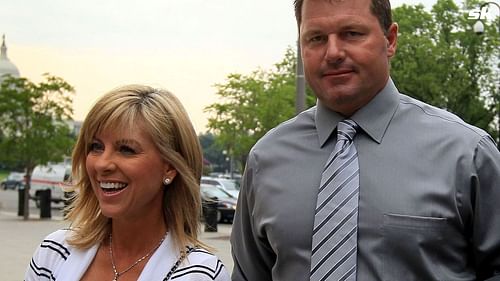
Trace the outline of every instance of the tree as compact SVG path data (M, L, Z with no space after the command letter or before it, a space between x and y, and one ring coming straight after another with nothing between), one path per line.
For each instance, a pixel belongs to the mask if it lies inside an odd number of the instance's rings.
M230 74L224 84L216 84L217 94L223 102L212 104L204 109L212 114L208 121L208 128L216 137L217 144L228 152L229 156L239 160L240 167L243 167L250 149L265 133L278 124L294 116L295 112L295 77L296 55L292 48L288 48L282 61L278 63L270 70L257 70L248 75L236 74ZM313 105L315 100L308 89L307 105Z
M205 133L198 136L201 145L203 150L203 154L204 158L210 162L213 170L208 171L203 173L207 176L211 172L218 172L223 173L229 170L229 165L225 158L223 151L216 142L216 136L210 133Z
M44 165L50 162L57 162L62 161L64 156L69 155L74 140L67 122L71 120L73 111L72 102L73 87L62 79L48 74L44 74L45 81L36 84L25 78L16 78L8 75L0 85L0 160L9 163L20 163L24 168L26 175L26 185L24 191L24 219L29 219L29 193L31 177L34 168L38 165Z
M498 30L493 26L488 29L482 37L477 36L471 29L474 22L467 19L467 14L461 11L452 0L438 0L430 12L426 11L422 5L409 6L404 5L393 10L393 18L399 25L398 51L396 55L391 62L391 75L400 90L409 95L439 107L444 108L456 114L466 121L486 130L491 134L495 135L494 117L497 113L494 105L496 89L496 83L494 75L495 66L489 62L494 62L499 50ZM477 2L469 2L465 10L478 6Z

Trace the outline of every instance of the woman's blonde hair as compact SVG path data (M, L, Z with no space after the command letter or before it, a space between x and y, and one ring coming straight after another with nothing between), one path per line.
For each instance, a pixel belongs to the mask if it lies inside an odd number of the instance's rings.
M204 245L198 240L199 224L201 209L201 200L199 183L202 171L202 153L199 141L187 114L179 100L172 94L167 91L141 85L129 85L112 90L97 101L88 114L82 126L72 157L72 176L75 181L75 195L72 202L69 206L66 219L70 221L75 234L67 241L72 245L79 248L87 248L102 241L109 235L110 227L110 219L101 214L98 201L92 189L90 180L86 168L86 158L95 135L103 130L131 130L139 121L143 130L150 135L163 159L177 170L177 175L169 186L163 192L163 210L166 224L177 246L182 250L185 245Z

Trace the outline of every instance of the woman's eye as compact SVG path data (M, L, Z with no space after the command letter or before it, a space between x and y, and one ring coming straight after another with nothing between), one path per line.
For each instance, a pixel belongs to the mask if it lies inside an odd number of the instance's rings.
M97 142L92 142L90 145L90 152L99 152L104 150L104 146L101 143Z
M122 145L119 147L119 151L123 154L127 155L131 155L136 154L136 153L135 149L134 149L129 146L125 145Z

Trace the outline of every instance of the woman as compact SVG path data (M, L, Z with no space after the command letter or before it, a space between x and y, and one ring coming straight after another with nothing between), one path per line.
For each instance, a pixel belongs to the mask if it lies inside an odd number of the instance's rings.
M70 206L66 219L71 222L70 229L60 230L48 235L36 251L25 276L25 280L186 280L230 280L228 273L218 258L207 251L207 247L197 239L201 205L199 184L202 168L202 155L200 145L189 118L178 99L169 92L138 85L130 85L115 90L105 95L95 104L86 117L73 152L73 177L76 181L76 195Z

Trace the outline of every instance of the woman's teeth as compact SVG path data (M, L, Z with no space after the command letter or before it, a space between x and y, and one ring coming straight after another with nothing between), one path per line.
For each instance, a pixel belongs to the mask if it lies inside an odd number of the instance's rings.
M124 183L120 183L104 182L100 182L100 187L105 190L110 191L119 190L124 188L128 185Z

